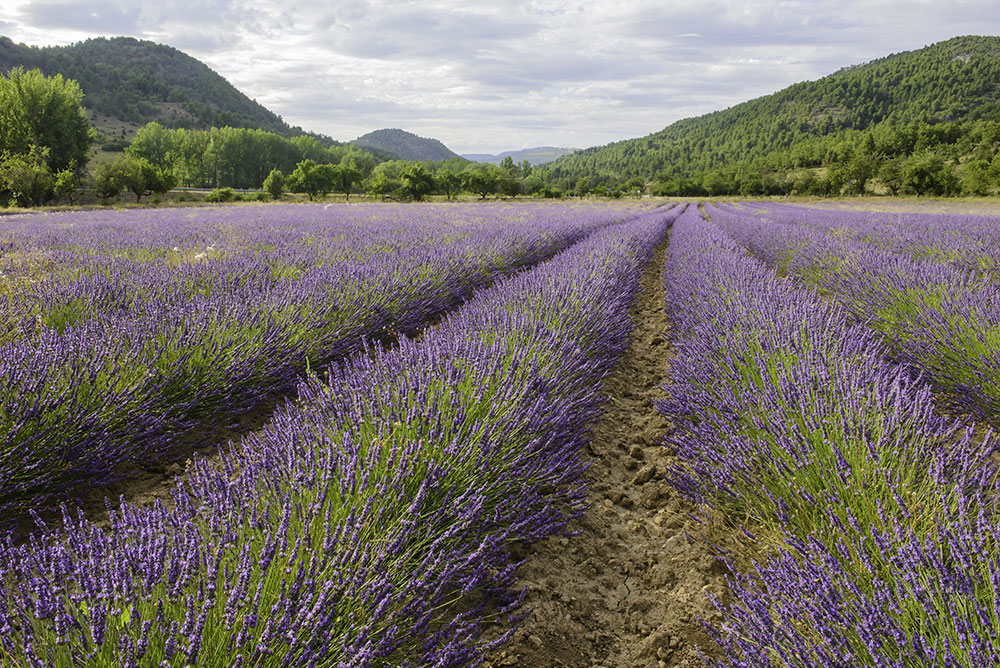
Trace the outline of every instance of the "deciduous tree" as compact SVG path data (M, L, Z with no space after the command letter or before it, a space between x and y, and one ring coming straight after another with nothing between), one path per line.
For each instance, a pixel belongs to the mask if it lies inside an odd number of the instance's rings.
M92 144L97 136L90 126L81 104L83 93L76 81L65 79L60 75L46 77L38 70L26 71L19 67L14 69L5 77L0 75L0 154L17 155L31 155L34 147L46 148L44 160L50 172L64 170L72 164L85 164Z

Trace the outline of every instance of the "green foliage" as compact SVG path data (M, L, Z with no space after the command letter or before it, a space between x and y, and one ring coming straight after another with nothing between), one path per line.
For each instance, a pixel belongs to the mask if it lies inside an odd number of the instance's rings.
M441 168L435 176L435 181L438 191L446 196L447 200L451 200L461 191L462 185L462 179L460 175L448 168Z
M387 195L395 189L396 184L384 174L380 173L376 173L364 181L364 187L366 192L370 197L375 198L385 199Z
M929 151L909 157L903 165L903 187L915 193L918 197L924 194L947 195L957 194L959 187L959 182L953 171L939 154Z
M21 206L41 205L51 196L55 180L47 165L47 150L34 145L26 154L6 152L0 156L0 195L9 202Z
M125 188L124 184L116 165L112 162L101 163L94 169L91 180L91 190L100 200L105 201L117 198Z
M490 195L495 194L499 191L500 180L502 175L500 168L494 165L478 163L467 168L463 173L463 179L465 188L483 199Z
M983 196L991 193L993 184L992 182L991 165L989 162L983 159L976 159L966 163L962 172L961 183L962 192L966 194Z
M345 193L345 199L349 201L351 190L354 184L360 181L362 177L362 171L358 168L353 160L349 160L340 164L334 172L334 191Z
M433 175L428 172L421 163L418 162L411 165L401 173L401 182L402 180L401 192L407 197L415 201L422 201L424 197L434 191L435 185Z
M130 153L124 153L115 157L112 161L99 165L94 171L92 187L96 195L102 199L112 199L119 196L124 191L133 192L138 203L143 196L155 193L164 194L176 185L176 179L172 173L158 168L146 159Z
M392 160L378 164L365 184L365 189L370 196L385 199L389 197L399 199L407 195L402 191L403 185L403 174L411 165L410 161L398 160Z
M288 179L288 185L293 192L306 193L311 201L317 198L321 198L334 189L337 184L339 167L337 165L325 164L321 165L307 159L299 163Z
M75 203L79 196L80 179L77 173L72 167L56 173L54 177L54 193L59 196L67 198L71 204Z
M25 71L18 67L10 71L9 75L0 77L0 153L15 155L30 155L34 147L45 148L44 160L50 171L59 171L86 162L88 151L96 136L89 124L81 104L83 94L78 84L59 75L47 77L37 70Z
M216 189L212 191L205 197L205 201L219 203L224 203L237 201L242 199L234 189L226 187L227 188Z
M262 183L262 188L273 200L280 200L284 195L286 187L286 178L283 172L275 167L268 175Z
M223 186L244 189L257 188L275 168L288 175L304 160L310 160L317 164L340 164L344 171L339 176L340 180L350 175L353 183L360 180L362 174L374 166L376 158L353 146L325 146L314 137L305 135L288 138L267 131L231 127L215 128L209 131L164 128L155 122L139 130L127 151L173 173L181 185L198 187ZM340 190L342 181L329 190Z

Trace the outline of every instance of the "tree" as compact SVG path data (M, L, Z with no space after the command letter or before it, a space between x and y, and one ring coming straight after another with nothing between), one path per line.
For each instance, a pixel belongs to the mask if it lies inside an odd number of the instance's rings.
M438 190L445 195L448 200L452 200L461 190L462 186L462 179L460 175L447 168L443 168L437 172L435 179Z
M372 173L365 183L365 188L371 197L379 197L384 200L387 196L398 197L403 186L402 177L403 172L408 169L410 165L407 161L399 160L393 160L380 163L373 169Z
M55 194L67 198L72 206L79 197L78 189L80 185L80 180L79 176L74 169L70 168L55 173L54 188Z
M165 193L176 185L176 178L168 171L159 169L147 160L128 153L118 154L112 161L100 165L95 169L92 186L95 193L102 199L111 199L117 197L124 191L129 191L136 195L136 201L139 202L143 196L155 193Z
M873 154L863 148L856 151L845 167L845 181L849 194L864 195L867 183L876 175L878 169L878 161ZM867 141L871 141L871 134L867 136Z
M336 172L336 178L334 190L338 192L343 192L345 196L345 200L349 201L351 190L354 184L361 180L361 171L353 161L346 163L341 163Z
M499 170L496 166L487 164L477 164L468 168L463 174L463 178L466 189L475 194L479 195L481 199L485 199L488 195L496 193L498 188L499 174Z
M980 159L970 161L964 165L962 176L962 191L968 194L982 196L990 194L991 184L991 176L990 172L991 166L988 161Z
M81 103L83 94L77 82L58 76L46 77L38 70L25 71L19 67L13 69L7 77L0 76L0 154L31 156L34 147L46 149L44 159L50 173L67 169L72 164L86 164L89 150L97 136L89 124Z
M46 149L35 146L26 154L8 152L0 156L0 190L14 203L21 206L41 205L50 197L55 180L46 164Z
M114 162L112 161L98 164L94 171L92 176L91 187L95 195L102 200L110 200L118 197L125 188L121 175Z
M297 164L295 169L289 177L289 186L293 192L306 193L311 201L319 197L323 197L333 189L336 181L337 171L337 165L320 165L308 159Z
M369 178L365 180L364 185L366 192L373 198L377 197L384 200L387 194L393 190L394 186L393 182L383 173L373 173Z
M136 195L136 201L139 202L143 196L155 193L164 193L170 190L176 182L172 174L158 168L146 159L126 153L118 156L114 160L124 189L129 191Z
M281 170L274 167L263 182L262 187L270 196L273 200L280 200L284 194L286 187L286 178Z
M433 192L435 186L434 182L433 175L426 171L424 167L420 162L416 162L402 172L401 176L402 182L402 190L405 195L415 201L422 201L425 196Z
M172 133L156 122L150 122L137 131L126 151L138 157L144 158L159 169L168 169L173 166L172 154L174 150L174 139Z
M882 183L890 192L894 196L898 195L904 184L903 171L903 158L890 158L884 161L878 171L878 178Z
M954 194L958 188L958 180L951 168L940 155L934 152L929 151L912 156L906 160L903 166L903 186L915 192L919 198L922 194L928 193L942 195Z
M523 184L523 192L529 195L535 195L542 191L545 187L545 181L543 177L536 173L533 173L524 179Z
M506 156L500 165L499 176L497 183L497 190L505 196L510 197L514 197L522 192L523 188L522 172L521 168L515 165L511 156Z

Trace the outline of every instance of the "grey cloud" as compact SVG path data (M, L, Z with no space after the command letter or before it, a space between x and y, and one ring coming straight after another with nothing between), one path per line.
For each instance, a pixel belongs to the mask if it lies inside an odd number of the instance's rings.
M33 27L48 28L65 28L105 35L124 34L135 34L140 32L139 18L142 10L137 7L120 7L104 2L33 2L22 8L20 19Z
M328 27L314 37L313 43L325 45L333 51L359 58L385 59L400 56L424 58L449 58L459 60L467 58L469 54L488 45L526 38L538 30L538 26L530 22L511 19L501 20L490 15L474 12L461 12L426 9L394 11L365 20L359 19L345 22L336 17L323 19Z

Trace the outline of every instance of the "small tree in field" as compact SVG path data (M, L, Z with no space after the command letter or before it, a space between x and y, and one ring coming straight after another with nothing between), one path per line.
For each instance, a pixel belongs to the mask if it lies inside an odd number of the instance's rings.
M354 184L360 181L361 177L361 172L352 161L346 164L342 163L338 168L336 174L336 180L334 190L337 192L343 192L345 196L345 200L349 201L351 190Z
M55 180L46 164L47 149L33 146L28 154L6 153L0 155L0 190L8 200L20 206L42 205L51 195Z
M78 175L72 167L60 171L55 175L54 190L55 194L65 197L69 200L70 204L75 204L79 196L78 189L80 185L80 179Z
M311 201L332 191L336 184L338 166L329 164L317 164L311 160L306 160L297 164L296 168L290 176L289 184L294 192L306 193Z
M462 180L460 175L444 167L436 173L435 180L438 191L444 194L448 200L452 200L461 190L462 186Z
M412 165L404 171L401 176L402 180L402 191L409 197L416 201L422 201L425 196L433 192L435 186L433 177L430 173L426 171L421 163L417 162Z
M280 200L283 196L286 189L286 177L280 169L273 168L264 180L261 188L268 193L273 200Z
M466 189L473 193L479 195L481 199L485 199L489 195L497 193L500 179L499 168L494 165L476 165L463 173L464 183Z

